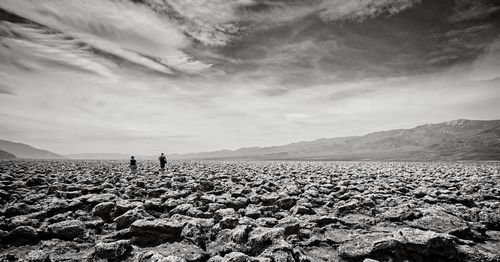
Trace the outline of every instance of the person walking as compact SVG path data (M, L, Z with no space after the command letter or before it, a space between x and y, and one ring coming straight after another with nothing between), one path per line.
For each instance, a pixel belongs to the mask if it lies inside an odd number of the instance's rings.
M165 156L164 153L161 153L160 157L159 158L161 171L164 171L165 170L165 166L167 161Z
M130 161L129 167L131 171L131 173L135 173L137 169L136 159L135 161L134 156L131 156Z

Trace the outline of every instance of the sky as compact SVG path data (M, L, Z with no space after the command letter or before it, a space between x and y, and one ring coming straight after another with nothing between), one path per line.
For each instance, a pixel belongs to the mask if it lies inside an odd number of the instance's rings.
M463 119L500 119L500 0L490 0L184 0L0 0L0 139L25 143L62 154L89 153L129 153L133 154L182 153L278 145L301 141L344 136L361 135L371 132Z

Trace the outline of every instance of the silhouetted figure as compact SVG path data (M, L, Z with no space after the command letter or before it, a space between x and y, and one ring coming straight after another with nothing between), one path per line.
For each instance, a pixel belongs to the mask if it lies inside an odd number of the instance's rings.
M136 159L135 161L134 156L131 156L130 162L129 166L132 173L135 173L136 169L137 171Z
M161 171L164 171L165 169L165 167L167 160L164 154L165 153L161 153L160 157L159 158Z

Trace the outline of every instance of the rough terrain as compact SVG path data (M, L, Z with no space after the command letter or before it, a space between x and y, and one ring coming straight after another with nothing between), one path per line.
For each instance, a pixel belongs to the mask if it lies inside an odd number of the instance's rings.
M139 162L139 172L131 174L125 161L44 161L6 160L0 162L0 261L44 261L235 262L378 261L500 261L500 163L444 162L292 162L273 161L263 162L225 162L221 161L169 162L167 171L161 173L156 162Z

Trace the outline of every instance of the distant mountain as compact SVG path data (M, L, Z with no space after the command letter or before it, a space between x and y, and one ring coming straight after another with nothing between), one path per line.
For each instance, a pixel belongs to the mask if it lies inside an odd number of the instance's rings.
M178 155L171 155L170 158L181 159L223 159L246 160L373 160L500 160L500 120L494 120L486 121L461 119L437 124L428 124L409 129L401 129L372 133L362 136L358 136L322 139L312 141L295 143L281 146L244 148L233 151L228 150Z
M14 155L2 150L0 150L0 160L7 159L16 159L16 155L15 157Z
M113 153L84 153L80 154L75 154L65 155L65 157L71 159L92 160L128 160L132 156L131 154ZM134 155L134 158L138 160L156 159L159 156L148 156Z
M64 157L55 153L45 150L35 148L31 146L25 144L12 142L4 140L0 140L0 149L14 155L18 158L27 159L64 159Z

